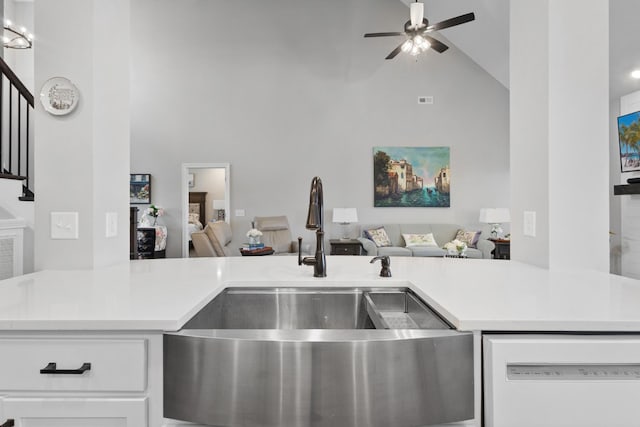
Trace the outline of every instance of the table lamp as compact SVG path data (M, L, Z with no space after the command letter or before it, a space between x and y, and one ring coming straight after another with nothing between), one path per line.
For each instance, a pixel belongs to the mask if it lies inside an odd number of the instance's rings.
M510 222L510 210L507 208L481 208L480 213L479 222L483 223L492 224L491 237L495 239L499 239L504 237L504 233L501 224Z
M348 225L351 223L355 223L358 221L357 212L357 208L333 208L333 223L338 223L342 225L343 229L341 240L350 240L348 233Z
M213 200L213 209L217 211L217 220L224 221L225 219L225 212L226 204L225 200Z

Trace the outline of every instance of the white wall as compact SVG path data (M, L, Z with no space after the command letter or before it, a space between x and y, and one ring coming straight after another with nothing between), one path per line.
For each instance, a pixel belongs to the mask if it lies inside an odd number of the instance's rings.
M253 216L287 214L294 234L314 238L304 229L311 178L318 174L324 181L327 235L338 235L340 230L331 230L329 210L337 206L357 207L360 222L436 222L477 223L480 207L509 206L508 91L455 47L440 55L433 51L416 61L404 54L389 62L383 59L403 38L363 39L364 32L399 30L408 18L407 8L400 2L381 0L290 0L227 2L188 0L138 0L132 3L132 87L131 170L145 170L154 175L153 201L162 201L168 212L163 221L169 227L168 256L180 256L180 230L180 165L191 162L231 163L231 213L244 208L246 217L232 217L235 244L241 242ZM373 208L372 147L383 146L451 146L452 177L451 208ZM434 96L435 104L429 107L416 104L418 95Z
M129 182L129 34L129 0L58 0L54 2L40 1L34 3L34 21L38 28L38 41L41 48L35 52L35 85L40 88L50 77L64 76L76 85L80 95L78 106L71 114L64 116L53 116L45 112L41 104L37 101L35 115L35 166L38 176L35 188L35 269L86 269L128 260L129 234L128 186ZM50 236L50 214L52 212L79 212L79 238L75 240L53 240ZM118 213L118 236L111 238L105 237L107 212Z
M511 142L510 147L511 165L519 165L511 170L511 213L512 225L511 259L548 266L549 240L549 212L548 190L549 186L548 143L549 128L548 123L548 97L549 74L547 57L548 53L548 13L535 2L511 1L510 16L510 102L511 113L510 120ZM537 238L523 235L523 211L535 211L537 222Z
M552 269L591 269L608 272L609 268L609 122L608 0L584 0L542 1L512 0L511 5L511 185L513 220L512 258ZM537 220L535 236L524 236L523 216L526 211L535 211ZM601 21L598 37L583 23Z
M550 268L587 269L609 272L609 128L609 31L608 26L609 0L563 0L549 2L549 64L550 68L549 91L549 149L550 255ZM594 36L592 29L585 26L584 22L598 22L600 34ZM580 249L567 250L567 242Z

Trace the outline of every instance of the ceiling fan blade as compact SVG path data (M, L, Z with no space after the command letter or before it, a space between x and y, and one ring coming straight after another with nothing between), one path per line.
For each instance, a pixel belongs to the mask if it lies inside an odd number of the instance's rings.
M445 20L435 24L431 25L426 28L425 32L434 31L440 30L458 25L472 21L475 19L474 13L470 13Z
M385 59L388 60L395 58L401 51L402 49L402 45L405 43L403 42L388 55Z
M373 37L377 37L396 36L400 36L405 34L406 33L398 32L383 32L379 33L370 33L364 34L365 39L366 38Z
M421 36L428 40L431 45L431 48L439 53L442 53L448 49L448 46L436 39L426 34Z

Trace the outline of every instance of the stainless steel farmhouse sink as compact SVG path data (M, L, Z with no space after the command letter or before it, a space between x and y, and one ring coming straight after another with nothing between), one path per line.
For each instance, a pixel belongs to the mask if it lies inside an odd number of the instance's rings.
M474 415L473 376L473 340L471 334L456 331L407 288L228 288L201 310L179 332L164 334L164 417L216 426L313 427L385 427L420 426L471 419Z

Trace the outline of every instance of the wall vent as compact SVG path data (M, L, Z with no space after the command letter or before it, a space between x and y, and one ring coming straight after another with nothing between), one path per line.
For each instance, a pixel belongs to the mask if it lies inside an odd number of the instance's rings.
M13 277L15 275L14 268L14 238L4 238L0 237L0 280L1 280Z
M0 280L18 276L23 274L23 257L24 235L23 229L24 225L22 220L0 220Z

